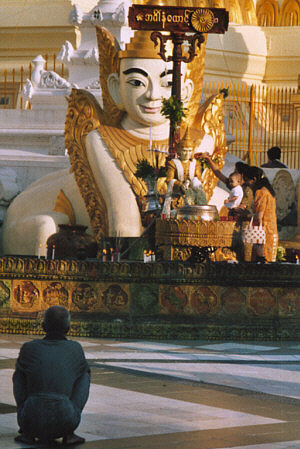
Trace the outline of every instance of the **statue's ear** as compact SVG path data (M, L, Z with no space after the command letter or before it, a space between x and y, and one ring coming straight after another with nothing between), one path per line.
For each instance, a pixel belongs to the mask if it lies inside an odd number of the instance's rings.
M181 99L184 105L185 105L188 103L192 96L194 89L194 84L192 80L190 79L186 79L182 88L181 97Z
M117 73L113 73L108 76L108 78L107 83L109 92L112 98L116 105L120 104L121 103L120 90L120 81L119 77Z

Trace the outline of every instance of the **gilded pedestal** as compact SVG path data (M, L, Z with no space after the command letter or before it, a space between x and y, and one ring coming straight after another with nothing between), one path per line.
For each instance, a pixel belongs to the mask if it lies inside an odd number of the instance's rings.
M193 247L199 248L203 247L218 249L231 248L233 243L234 234L236 230L236 224L233 220L224 222L220 221L190 220L164 219L166 220L158 219L156 223L156 244L162 251L164 260L178 260L185 261L189 259Z

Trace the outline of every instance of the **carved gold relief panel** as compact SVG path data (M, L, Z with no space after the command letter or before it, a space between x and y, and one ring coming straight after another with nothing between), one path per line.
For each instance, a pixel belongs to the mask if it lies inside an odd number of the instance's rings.
M51 282L42 282L41 308L44 310L54 305L59 305L64 307L68 309L70 308L70 302L69 283L64 281L55 281Z
M159 312L165 314L176 314L211 315L215 315L218 311L220 307L219 295L218 293L219 289L215 286L198 286L176 285L162 285L159 290Z
M103 311L111 313L112 312L128 312L129 310L130 303L129 284L115 284L104 284L101 286L102 294L102 307Z
M296 315L299 316L300 312L300 292L298 288L288 288L286 289L278 289L278 295L277 293L278 301L278 308L279 316L292 316Z
M12 285L11 308L12 311L25 312L37 312L41 310L41 297L42 287L40 281L22 280L14 280Z
M10 302L12 287L12 281L6 280L1 280L0 283L0 312L2 308L2 310L10 307Z
M80 283L71 283L70 288L70 311L83 312L93 312L97 311L101 309L101 304L102 294L98 284L85 282Z
M249 291L248 302L249 312L259 316L271 316L275 314L277 310L277 303L276 298L272 289L264 288L250 288Z

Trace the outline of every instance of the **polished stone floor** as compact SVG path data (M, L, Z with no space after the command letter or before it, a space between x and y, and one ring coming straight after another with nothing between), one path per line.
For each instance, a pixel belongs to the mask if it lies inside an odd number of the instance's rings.
M92 379L90 397L83 414L77 433L86 438L86 444L77 447L89 449L277 449L300 449L300 342L249 342L245 343L227 342L187 341L140 341L79 338L91 367ZM11 379L17 355L22 343L36 337L29 336L1 334L0 339L0 449L32 448L32 446L16 443L13 438L17 433L16 411L12 391Z

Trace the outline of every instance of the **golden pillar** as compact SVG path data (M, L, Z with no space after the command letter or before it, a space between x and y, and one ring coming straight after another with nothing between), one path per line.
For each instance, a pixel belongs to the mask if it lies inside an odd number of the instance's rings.
M298 156L298 168L299 172L298 185L298 198L297 219L297 234L292 241L288 242L287 241L285 246L295 247L296 249L300 248L300 149L299 147ZM298 75L298 89L297 93L293 94L291 97L291 101L295 108L296 108L298 121L299 125L300 123L300 75Z

